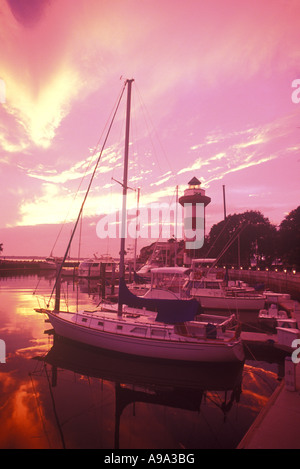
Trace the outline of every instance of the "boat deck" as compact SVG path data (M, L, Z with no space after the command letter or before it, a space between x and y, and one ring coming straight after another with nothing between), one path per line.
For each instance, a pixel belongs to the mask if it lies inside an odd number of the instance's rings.
M85 310L77 313L73 312L60 312L59 317L63 320L82 326L100 331L123 334L125 333L129 335L174 340L187 341L204 340L212 342L226 341L231 342L234 338L234 331L230 330L224 330L220 327L216 326L216 333L215 337L211 337L207 331L207 326L208 322L189 321L189 323L176 325L163 323L156 321L157 312L147 311L146 315L144 310L133 309L125 306L121 316L118 315L117 306L109 306L104 306L99 310Z

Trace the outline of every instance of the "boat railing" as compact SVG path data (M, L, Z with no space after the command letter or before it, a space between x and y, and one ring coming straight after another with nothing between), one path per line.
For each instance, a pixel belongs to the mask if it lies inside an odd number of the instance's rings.
M165 324L133 323L129 323L117 317L107 319L98 317L91 311L85 311L82 313L76 313L75 323L82 326L100 331L110 332L114 334L127 334L131 336L162 340L172 340L172 335L180 336L182 341L187 341L193 338L205 339L209 340L216 339L216 340L233 339L234 331L230 330L236 323L235 314L221 322L217 323L208 320L203 322L195 321L190 321L182 323L178 323L173 325Z
M245 290L246 291L238 290L240 291L235 290L227 289L229 290L225 290L225 293L226 297L241 298L251 298L253 299L257 298L261 298L263 295L258 294L257 292L253 292Z
M128 333L132 335L141 336L146 336L148 332L150 337L163 339L165 338L169 338L170 328L170 324L153 324L147 325L142 323L125 323L122 319L118 318L110 318L107 320L104 318L98 318L94 315L92 311L85 311L82 313L76 313L75 318L75 323L90 328L94 328L99 329L105 331L110 331L114 333L124 333L124 327L128 327ZM136 314L134 319L140 315ZM111 326L113 325L115 327L107 327L107 325Z

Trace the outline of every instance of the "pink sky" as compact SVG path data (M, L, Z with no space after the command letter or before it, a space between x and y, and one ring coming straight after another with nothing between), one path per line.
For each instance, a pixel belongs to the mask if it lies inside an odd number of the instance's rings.
M26 2L3 0L0 7L0 78L6 89L5 103L0 104L0 144L1 210L0 243L4 243L4 255L49 255L59 232L59 222L74 220L89 179L82 180L84 173L91 174L87 164L104 130L125 78L134 78L129 177L131 187L141 187L141 203L173 202L176 184L181 195L190 179L196 175L212 200L206 211L206 230L223 218L222 185L226 187L227 214L259 209L272 223L279 224L288 213L299 205L300 104L292 101L293 81L300 78L300 3L296 0L239 1L163 0L33 0ZM114 239L102 241L96 235L96 224L101 215L121 206L121 189L111 178L122 180L124 108L110 137L86 207L81 255L87 256L108 251L119 252ZM71 229L68 224L54 250L54 255L62 255ZM129 207L135 206L135 194L129 194Z

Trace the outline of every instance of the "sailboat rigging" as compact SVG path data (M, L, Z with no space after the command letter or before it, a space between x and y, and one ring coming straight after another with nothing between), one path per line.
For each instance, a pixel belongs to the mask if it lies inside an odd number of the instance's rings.
M119 292L118 305L103 302L94 312L80 311L74 313L61 311L59 300L60 276L59 271L52 294L56 291L55 309L38 310L47 315L57 335L91 346L123 354L145 358L194 362L240 362L244 360L244 352L242 342L232 329L232 317L218 324L211 324L211 322L195 320L199 310L199 304L196 299L180 300L143 300L130 293L125 283L125 248L126 206L128 174L130 119L131 94L133 79L126 80L117 108L119 104L126 85L127 87L127 102L123 181L122 220L120 247ZM98 159L73 231L63 262L66 258L79 220L102 154L104 145Z
M96 173L101 160L102 156L104 150L111 130L121 102L124 93L126 88L126 82L125 82L119 98L110 124L105 138L94 168L89 184L82 203L72 232L70 238L65 254L61 263L58 270L55 283L52 290L47 307L49 307L52 298L54 293L58 287L58 283L60 282L60 277L63 266L66 260L71 247L72 242L78 226L79 222L81 219L84 207L88 196ZM58 301L56 298L57 306L59 307Z

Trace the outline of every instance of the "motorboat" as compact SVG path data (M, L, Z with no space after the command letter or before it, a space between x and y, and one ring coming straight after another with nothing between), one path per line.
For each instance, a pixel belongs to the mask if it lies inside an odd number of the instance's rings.
M150 284L148 285L148 289L143 296L146 298L169 299L186 299L187 296L183 289L184 285L189 278L191 270L190 268L182 267L178 267L157 267L151 269L151 275Z
M190 278L183 287L183 289L188 297L196 298L204 309L239 311L244 310L249 311L253 310L258 311L264 307L266 297L253 291L253 293L247 290L231 288L225 286L222 279L208 275L202 278Z
M42 270L52 271L56 271L57 269L58 264L61 262L61 259L57 258L55 258L51 256L52 257L48 257L44 260L39 262L39 269Z
M93 259L86 259L79 264L78 271L78 276L86 278L99 278L101 274L101 265L105 266L105 274L111 275L114 273L115 275L118 271L118 265L112 257L107 255L104 255L100 257L96 257Z
M277 321L278 319L282 320L283 319L287 319L288 317L287 312L284 310L280 310L277 305L272 303L269 307L268 309L261 309L259 312L259 320L266 321L270 320L270 322L273 322L273 320Z
M274 330L278 327L291 329L290 328L298 329L297 321L294 318L290 318L285 310L279 308L277 304L271 303L268 308L262 309L259 311L258 320L259 324L270 329Z
M223 278L217 273L208 273L203 276L199 273L194 271L190 268L180 267L162 267L151 269L151 283L149 289L144 295L145 298L186 299L195 298L201 305L204 310L226 310L230 312L244 310L249 311L253 310L258 311L264 307L265 303L265 297L248 288L244 288L240 286L225 287Z
M265 290L264 295L266 296L266 300L265 307L259 311L258 320L260 324L274 330L280 324L287 319L287 323L290 327L290 323L295 320L292 320L289 316L287 312L282 308L284 307L280 305L286 300L290 300L290 294L284 293L274 292L269 290ZM281 325L281 327L285 327Z

